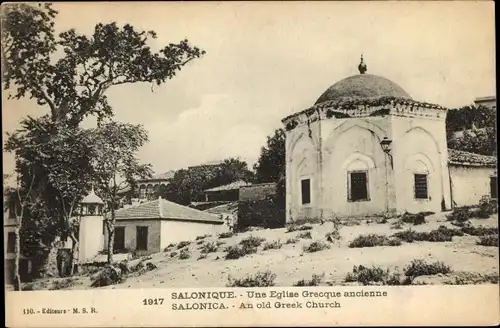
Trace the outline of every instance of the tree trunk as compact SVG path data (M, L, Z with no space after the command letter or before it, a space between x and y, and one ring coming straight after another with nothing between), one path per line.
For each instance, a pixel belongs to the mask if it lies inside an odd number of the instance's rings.
M107 223L108 229L108 256L107 260L108 264L112 264L113 262L113 255L114 249L113 251L114 241L114 224L112 227L111 222L109 222Z
M15 250L14 271L14 290L17 291L21 291L21 280L19 270L20 272L20 252L21 254L20 245L20 232L21 220L19 220L17 225L15 229Z
M114 206L112 206L110 212L111 216L107 222L108 232L108 264L112 264L113 262L113 255L114 249L113 251L114 246L115 228L115 211Z
M78 262L78 240L75 236L75 235L73 231L70 232L70 237L72 241L71 263L70 270L70 276L74 276L73 275L75 272L75 267Z

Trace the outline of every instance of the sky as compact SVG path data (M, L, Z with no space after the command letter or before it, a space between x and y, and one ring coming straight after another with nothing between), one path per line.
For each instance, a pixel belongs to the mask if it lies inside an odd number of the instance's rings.
M143 125L149 133L150 142L140 150L139 157L143 163L151 163L156 173L231 157L238 157L253 165L268 135L281 126L281 118L311 106L329 86L342 79L358 73L359 57L363 54L369 73L386 77L399 85L416 100L439 104L451 108L471 104L476 97L495 95L494 2L338 2L219 2L58 3L53 6L59 11L56 21L57 32L73 28L82 33L90 34L97 23L109 23L115 21L120 25L128 23L140 29L157 31L158 38L151 43L153 49L187 38L191 44L207 51L204 56L188 63L176 77L152 92L150 84L137 84L112 87L106 94L115 112L115 120ZM3 92L3 134L15 130L20 120L27 115L38 116L48 111L30 99L8 100ZM12 172L13 162L11 154L4 154L4 172Z

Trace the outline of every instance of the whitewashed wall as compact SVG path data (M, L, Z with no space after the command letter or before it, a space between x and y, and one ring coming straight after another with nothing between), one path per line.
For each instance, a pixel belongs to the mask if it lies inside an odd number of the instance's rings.
M457 206L464 206L477 205L479 202L482 196L486 195L491 196L490 183L490 177L496 174L496 169L487 167L460 166L454 165L450 165L449 168L451 179L452 192L453 200Z

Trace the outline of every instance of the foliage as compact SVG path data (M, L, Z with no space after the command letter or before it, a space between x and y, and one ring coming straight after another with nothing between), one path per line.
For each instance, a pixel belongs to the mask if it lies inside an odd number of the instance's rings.
M451 241L454 236L463 236L463 231L455 229L450 229L444 226L441 226L437 229L433 230L429 232L417 232L410 229L403 231L395 233L393 236L406 242L411 243L415 241L442 242L446 242Z
M359 282L365 285L371 285L375 283L386 285L399 285L406 284L402 280L398 272L391 273L389 269L383 269L379 267L372 266L371 268L361 265L353 267L353 271L348 273L345 278L345 282Z
M191 254L188 248L185 248L181 249L181 250L179 254L179 259L183 260L185 259L189 259L191 256Z
M97 191L104 202L108 210L108 214L105 220L106 226L108 233L108 263L113 262L113 248L115 217L115 210L119 207L120 201L119 192L125 185L134 186L136 181L141 178L151 177L152 172L150 164L140 164L137 158L137 152L148 140L147 132L142 126L126 123L114 122L110 122L100 126L93 131L93 139L91 143L95 151L95 155L92 160L93 168L93 178L96 183Z
M460 231L466 234L474 236L484 236L488 235L497 234L498 232L498 228L490 227L491 228L481 226L477 227L471 226L461 227Z
M265 250L276 249L280 249L282 246L282 242L281 244L280 240L274 240L276 241L265 243L263 247L264 252Z
M254 236L250 236L246 238L242 240L241 240L239 244L245 248L256 248L260 246L265 240L264 238Z
M234 246L229 246L226 250L227 252L225 256L226 261L227 260L232 259L238 259L247 255L252 254L257 252L257 248L246 245L232 245Z
M497 146L496 133L496 114L495 110L484 106L465 106L461 108L449 110L447 114L446 123L447 139L449 148L486 155L495 155ZM454 132L463 131L463 136L459 138L454 137Z
M409 223L415 225L419 225L425 223L426 221L425 217L436 213L432 212L421 212L414 214L406 212L401 216L401 221L405 223Z
M182 241L177 245L177 249L180 249L185 247L191 244L191 241Z
M222 232L224 233L220 233L218 237L220 239L225 238L229 238L233 236L235 234L232 232Z
M202 255L201 253L197 260L206 259L207 258L207 254L206 253L202 253Z
M477 217L480 218L485 219L483 218L488 218L493 214L498 212L498 202L496 199L492 199L488 196L481 198L477 212Z
M396 239L391 239L383 235L370 234L366 235L361 235L357 237L349 243L349 247L352 248L375 247L378 246L397 246L401 245L400 240Z
M297 238L304 239L312 239L312 236L310 231L305 231L307 232L303 232L297 235Z
M313 274L311 280L303 280L305 279L300 280L293 284L293 286L299 287L308 286L319 286L319 285L324 277L324 274L318 275L317 274Z
M228 275L228 282L226 287L270 287L274 286L274 281L277 275L268 270L264 272L259 272L254 275L247 275L246 277L239 279L235 279Z
M418 259L414 259L405 269L405 276L413 278L420 276L429 275L443 274L447 274L451 272L451 268L440 261L437 261L432 263L428 263L424 260Z
M282 129L277 129L272 136L267 137L266 145L261 148L261 152L256 164L253 166L256 173L256 179L258 183L273 182L277 182L280 178L284 176L285 170L285 131Z
M286 244L294 244L298 242L299 242L300 239L297 237L292 237L294 238L290 238L286 240Z
M200 247L201 251L201 253L208 253L217 252L218 248L218 247L217 243L213 242L207 242Z
M448 215L447 216L447 220L450 221L454 221L459 223L463 223L469 220L472 216L472 215L469 208L467 207L464 207L460 208L456 208Z
M205 234L207 235L197 236L195 240L196 240L199 241L197 240L202 240L210 236L211 235Z
M485 246L489 246L498 247L499 245L499 238L498 234L491 234L493 235L488 235L480 236L480 239L477 244L480 245Z
M122 275L122 271L118 268L108 265L97 275L91 285L91 287L101 287L116 284L122 283L124 279Z
M304 252L311 253L316 252L330 248L330 245L320 240L316 240L318 241L314 241L308 245L304 246Z
M187 205L193 201L205 201L203 191L215 187L231 183L239 180L250 181L253 179L253 173L247 168L247 163L235 158L230 158L223 161L221 164L212 166L205 165L193 167L176 171L175 175L167 186L161 186L155 194L155 197L161 197L180 204Z
M288 225L286 232L287 233L288 233L296 231L303 231L312 230L313 227L309 225L305 225L291 224L292 225Z
M38 105L49 107L52 121L64 121L75 127L88 115L95 115L100 119L111 116L113 111L104 93L112 86L144 82L159 85L174 77L179 70L190 61L203 55L204 51L189 45L187 40L169 44L157 52L153 52L148 44L149 40L157 38L155 31L140 31L128 24L120 27L114 22L107 24L97 24L91 36L81 34L73 29L65 31L55 36L54 21L58 13L48 4L8 4L2 8L2 56L4 60L3 81L4 89L13 89L9 96L18 99L28 96L35 99Z

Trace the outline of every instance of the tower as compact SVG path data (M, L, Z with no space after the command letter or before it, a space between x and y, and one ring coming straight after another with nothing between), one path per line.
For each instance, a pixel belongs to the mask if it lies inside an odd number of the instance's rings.
M104 202L95 193L93 189L81 202L79 208L80 221L79 234L79 262L83 263L95 257L103 249L104 237L104 225L103 214Z

